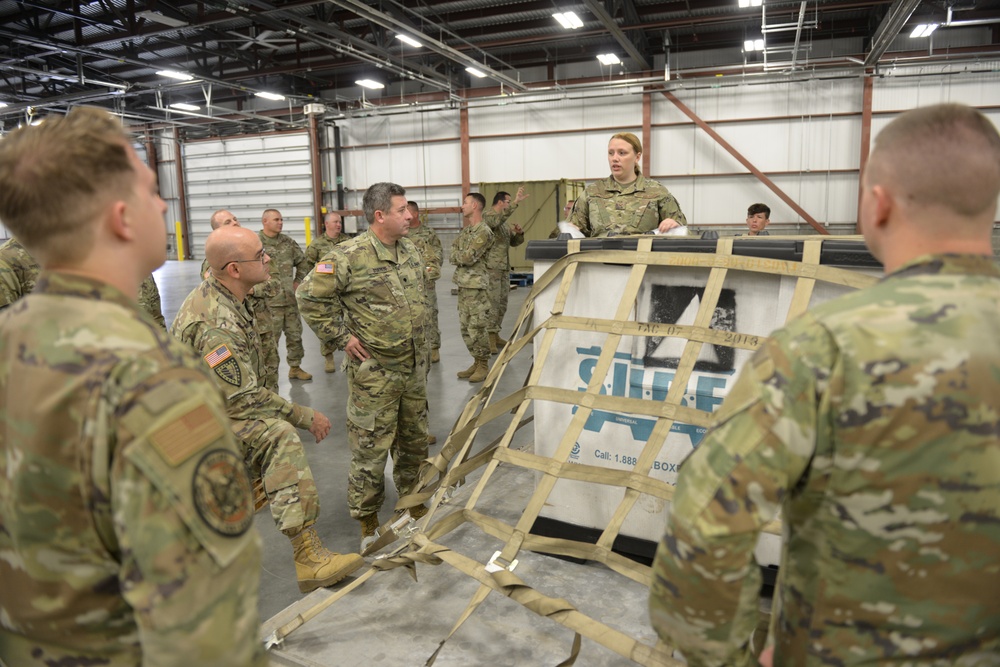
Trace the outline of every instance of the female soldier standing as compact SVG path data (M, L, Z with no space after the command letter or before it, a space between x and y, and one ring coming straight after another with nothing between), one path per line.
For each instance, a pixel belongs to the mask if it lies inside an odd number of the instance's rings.
M611 171L611 177L592 184L586 188L584 195L577 200L569 220L588 237L603 237L617 235L640 234L657 228L661 233L676 227L686 225L686 219L676 200L664 186L643 176L639 167L642 149L639 139L633 133L617 133L611 139L608 146L608 160Z

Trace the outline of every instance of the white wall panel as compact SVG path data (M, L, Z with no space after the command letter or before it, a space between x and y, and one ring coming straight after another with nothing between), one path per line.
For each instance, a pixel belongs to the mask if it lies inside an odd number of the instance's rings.
M192 251L196 258L202 258L205 238L211 230L209 220L212 213L219 208L230 208L244 226L256 231L261 228L261 213L268 208L276 208L282 213L285 223L283 231L301 244L305 244L305 217L313 215L313 202L309 140L307 132L297 132L186 143L182 149Z

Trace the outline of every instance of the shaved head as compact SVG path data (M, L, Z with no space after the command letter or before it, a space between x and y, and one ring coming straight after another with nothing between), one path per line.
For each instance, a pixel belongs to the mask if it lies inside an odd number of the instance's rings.
M241 226L235 215L226 209L220 209L213 213L210 219L210 225L213 230L223 226Z
M260 240L256 233L248 229L235 226L223 226L210 233L206 240L205 249L205 255L209 264L217 274L221 272L226 264L238 260L250 258L256 254Z
M942 104L913 110L900 115L879 133L865 172L866 186L882 185L893 193L898 202L916 209L939 207L963 217L977 217L987 213L991 220L1000 194L1000 136L990 121L977 110L959 104Z

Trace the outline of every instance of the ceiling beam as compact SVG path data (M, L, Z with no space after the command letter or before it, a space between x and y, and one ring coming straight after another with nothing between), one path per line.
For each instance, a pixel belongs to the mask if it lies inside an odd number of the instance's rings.
M895 0L892 4L873 36L871 49L865 58L864 65L869 68L876 65L891 43L916 9L920 4L921 0Z
M584 0L584 3L591 12L614 37L619 44L638 65L645 71L651 70L652 66L631 41L618 26L616 21L607 13L599 0Z

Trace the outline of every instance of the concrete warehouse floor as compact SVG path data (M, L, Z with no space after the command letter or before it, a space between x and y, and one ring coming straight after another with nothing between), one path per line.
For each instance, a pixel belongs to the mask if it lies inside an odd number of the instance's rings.
M369 663L389 665L422 665L447 635L477 588L475 581L447 565L417 565L417 583L404 568L378 574L299 629L271 654L274 664L318 666ZM346 376L341 372L325 374L317 337L305 326L303 368L314 375L312 382L289 381L283 341L280 345L279 394L326 413L335 427L321 444L300 430L323 504L317 530L328 549L342 552L359 551L361 527L347 514L346 479L350 456L345 429ZM492 594L442 650L435 665L555 665L570 655L573 632L534 614L500 595ZM517 575L526 578L545 571L545 593L570 598L581 611L649 644L656 642L646 612L647 589L596 564L577 564L522 550ZM447 263L437 287L442 335L441 363L433 365L429 377L430 430L440 441L430 451L436 454L466 404L478 388L454 376L472 360L461 338L457 319L457 297L451 294L453 267ZM266 508L257 514L255 523L264 541L260 610L266 634L329 596L351 581L304 596L297 589L289 542L276 529ZM169 262L156 273L166 320L170 323L184 298L199 282L200 261ZM534 485L530 474L513 469L491 481L487 496L497 512L519 513ZM466 555L483 561L502 544L467 525L449 535ZM625 665L634 663L585 638L577 665ZM531 365L531 355L522 352L503 379L498 396L517 388ZM529 288L513 289L502 335L508 336ZM387 470L387 498L379 518L388 521L397 498ZM452 503L434 516L444 516L475 486L478 470ZM517 521L513 514L504 520Z

